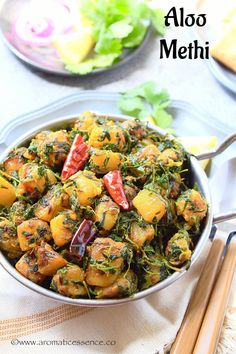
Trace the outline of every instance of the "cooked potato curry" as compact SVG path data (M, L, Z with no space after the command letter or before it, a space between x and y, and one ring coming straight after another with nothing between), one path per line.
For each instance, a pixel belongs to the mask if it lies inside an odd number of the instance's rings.
M193 185L188 155L177 141L167 135L163 137L136 120L118 122L87 112L79 117L74 123L54 131L43 131L34 136L27 146L16 148L10 153L0 167L0 248L19 272L33 282L66 296L74 298L120 298L129 296L162 281L173 273L190 264L192 254L202 229L202 224L207 212L207 203L199 191L197 185Z

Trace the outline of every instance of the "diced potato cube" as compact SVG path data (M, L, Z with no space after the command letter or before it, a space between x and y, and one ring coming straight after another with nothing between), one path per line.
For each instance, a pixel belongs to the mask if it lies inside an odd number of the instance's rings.
M9 215L13 223L17 226L29 218L32 212L32 206L24 201L25 200L19 200L15 202L14 202L11 207L10 210Z
M42 241L40 245L35 247L34 251L36 256L38 268L39 273L48 276L53 276L57 271L59 269L63 267L67 264L67 261L59 254L53 250L51 246L43 241Z
M11 175L15 176L18 172L20 168L24 165L26 161L25 154L27 150L27 148L23 147L19 148L14 149L11 153L10 151L10 153L4 161L3 164L4 171L10 175Z
M145 221L150 222L152 222L154 218L156 218L159 222L164 215L165 215L166 211L166 203L162 197L157 193L147 189L142 189L138 194L133 200L133 204L134 206L139 212Z
M116 242L109 238L97 238L91 246L90 251L90 256L91 256L89 265L86 271L86 280L87 284L94 286L105 287L109 286L114 283L118 276L121 272L124 265L125 251L127 247L125 243L120 242Z
M166 255L169 262L171 264L175 266L179 266L183 264L185 262L191 259L192 252L190 248L191 248L192 244L191 238L186 230L179 230L179 232L174 235L168 242L166 249Z
M135 273L131 270L127 271L121 274L112 285L109 286L104 288L100 287L95 287L96 298L115 298L119 297L130 296L137 291L138 279Z
M16 193L18 197L25 197L31 200L35 200L40 198L50 187L57 183L57 180L55 175L50 169L45 166L36 164L38 163L28 163L22 166L19 171L19 176L20 182L16 189Z
M175 166L180 166L182 165L182 161L175 150L170 148L167 148L160 154L159 159L160 160L166 165L170 167Z
M33 248L43 240L49 241L52 238L50 229L48 223L41 220L34 218L36 219L32 219L22 222L17 228L17 233L20 245L20 248L24 251L31 250L29 249Z
M70 210L68 210L61 213L51 220L50 224L52 235L54 241L57 246L61 247L70 242L73 236L75 231L76 225L78 221L76 213Z
M87 132L90 134L94 127L97 126L96 116L97 115L91 112L85 112L80 115L78 120L75 123L75 129L79 129L78 130L83 132Z
M84 170L85 171L80 171L75 174L68 180L68 184L65 187L66 192L68 193L70 197L72 196L76 197L77 200L80 205L85 206L89 206L91 203L91 199L102 194L102 187L103 183L101 179L96 178L95 174L94 173L90 171ZM71 181L74 181L74 183L70 184Z
M130 238L135 244L138 248L141 248L144 244L152 241L155 233L154 228L152 225L141 226L137 223L139 222L133 222L131 225L130 234Z
M2 219L2 221L0 217L0 249L7 253L7 256L12 259L16 258L22 255L22 251L20 247L18 239L15 225L10 221L7 219Z
M16 194L15 189L11 183L10 183L4 178L0 176L0 205L7 207L9 207L13 204L16 199Z
M124 159L124 157L122 154L108 150L102 150L94 149L90 158L90 162L94 168L96 172L101 173L106 173L110 171L117 170Z
M57 272L54 276L50 287L57 292L61 294L72 298L76 298L78 297L87 295L87 292L85 287L84 286L85 274L83 270L78 266L73 264L68 264L67 266L60 269Z
M101 199L100 203L96 206L95 211L94 221L99 222L99 226L103 228L105 230L111 230L114 226L116 223L118 216L120 210L117 204L110 199L112 198L106 197L105 197Z
M67 132L66 130L59 130L54 132L50 131L43 131L36 135L34 139L32 139L29 149L35 150L42 163L52 168L52 169L60 167L64 162L70 149L70 144Z
M207 210L207 203L203 196L197 191L193 189L189 189L185 191L179 196L179 197L176 202L177 215L181 215L189 225L193 226L192 225L196 224L206 216Z
M144 274L144 281L141 288L146 289L155 284L165 279L169 276L169 271L166 265L163 260L163 257L161 256L157 253L148 258L148 262L143 266Z
M61 211L64 209L64 205L65 205L69 202L67 201L69 197L64 191L62 191L61 187L55 186L50 190L49 190L45 196L41 199L39 201L36 205L35 212L36 217L40 219L48 222Z
M45 275L39 273L38 270L37 260L33 251L32 250L27 252L19 259L15 266L19 273L20 273L25 277L35 283L41 283L45 279Z
M101 126L97 126L92 130L88 143L95 148L102 149L105 145L109 145L112 144L117 150L122 151L123 148L125 144L125 138L124 133L121 127L117 126L107 126L105 127Z
M160 155L160 151L158 150L157 146L153 144L149 144L143 148L137 154L138 159L142 161L148 160L146 161L152 161Z

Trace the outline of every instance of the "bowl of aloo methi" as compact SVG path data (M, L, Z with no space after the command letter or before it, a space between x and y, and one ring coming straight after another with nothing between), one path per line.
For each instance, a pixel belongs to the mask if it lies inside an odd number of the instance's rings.
M38 293L63 302L83 306L110 306L136 300L165 288L181 277L199 256L209 235L212 224L212 214L211 201L207 177L195 157L188 154L176 139L154 126L149 126L129 117L86 112L77 117L63 117L37 127L23 136L5 151L0 160L0 202L1 206L0 223L0 263L19 282Z

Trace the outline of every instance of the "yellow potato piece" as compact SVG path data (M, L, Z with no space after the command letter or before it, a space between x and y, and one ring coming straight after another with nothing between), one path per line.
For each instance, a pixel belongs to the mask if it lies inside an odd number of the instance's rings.
M150 222L156 217L158 221L165 215L166 211L166 204L161 196L154 192L147 189L142 189L138 194L133 200L133 204L134 206L139 212L145 221Z
M116 145L120 152L124 147L125 143L125 139L124 132L119 126L111 126L107 127L97 126L92 130L88 141L88 144L95 148L101 149L106 145L111 144Z
M124 160L123 156L119 153L114 152L109 150L100 150L96 149L90 158L90 162L96 167L94 167L97 172L104 173L118 169L120 164Z
M59 293L65 296L67 296L73 298L77 298L81 296L86 296L87 292L83 284L85 279L85 274L83 270L78 266L74 264L68 264L66 267L59 269L52 279L52 287Z
M23 255L18 261L15 266L15 267L19 273L20 273L25 277L33 282L38 284L42 283L45 278L45 275L39 273L38 271L37 260L33 252L29 251L23 254Z
M60 254L54 251L50 245L46 243L42 243L41 245L37 246L36 246L34 250L36 255L38 268L39 273L48 276L52 276L56 273L58 269L63 267L66 266L67 262Z
M0 176L0 205L7 206L5 207L10 207L14 202L16 199L16 194L14 186L10 183L4 178Z
M79 118L75 123L75 129L79 129L78 130L83 132L87 132L90 134L94 127L97 126L96 118L96 114L88 111L86 112L82 112L84 113L80 114Z
M71 221L75 220L76 222L77 218L76 214L72 211L69 211L69 210L64 213L62 213L53 218L50 222L51 232L52 232L52 236L56 245L60 247L61 247L70 242L72 238L74 233L72 229L71 228Z
M155 231L153 225L148 225L147 227L143 227L139 226L138 222L132 222L130 230L130 238L138 248L144 247L143 246L144 244L152 241L154 237L155 233Z
M51 235L51 231L47 222L35 218L24 221L21 224L17 226L17 234L21 250L23 251L27 251L34 248L37 244L44 240L50 241L52 237Z
M80 204L84 206L87 206L91 204L91 199L101 194L102 192L102 180L97 178L96 177L94 173L90 171L84 170L85 171L80 171L78 172L70 178L70 180L74 180L76 183L76 187L74 186L65 187L65 191L67 192L69 196L72 196L73 192L76 193L77 199Z
M95 221L100 223L100 227L107 231L112 229L115 225L118 218L118 215L120 210L118 206L109 198L105 200L100 202L96 207L94 211L95 212L94 217Z
M101 194L102 190L100 184L94 181L90 180L87 177L83 176L82 175L79 181L79 187L77 193L78 199L81 204L82 205L86 206L91 204L90 199L96 197L96 196Z

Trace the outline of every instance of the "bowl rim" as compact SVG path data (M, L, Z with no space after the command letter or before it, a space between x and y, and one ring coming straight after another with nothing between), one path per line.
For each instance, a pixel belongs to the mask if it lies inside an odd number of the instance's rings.
M2 251L0 251L0 263L7 272L23 285L39 294L43 295L57 301L68 304L87 307L103 307L121 305L130 302L138 300L161 290L167 287L182 277L187 271L187 269L183 267L179 272L175 272L167 278L145 290L140 291L129 297L118 299L86 299L80 298L76 299L67 297L34 283L19 273L12 265ZM201 183L201 190L208 203L208 211L204 227L198 242L194 250L191 260L190 269L198 258L208 239L211 230L213 218L213 214L210 189L207 176L206 175L196 158L192 155L190 158L190 163L195 176L198 178ZM28 131L20 137L6 149L3 152L0 156L0 164L12 149L18 146L23 146L36 134L44 129L50 129L57 128L64 123L65 126L77 120L80 117L73 114L53 119L46 123L40 124ZM130 116L118 114L108 114L92 111L90 111L102 117L106 117L115 121L124 121L134 119ZM163 136L167 135L166 131L156 126L154 126L148 123L146 127L157 132ZM63 125L59 128L62 129Z

